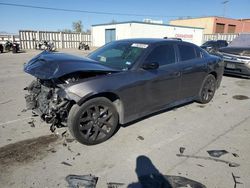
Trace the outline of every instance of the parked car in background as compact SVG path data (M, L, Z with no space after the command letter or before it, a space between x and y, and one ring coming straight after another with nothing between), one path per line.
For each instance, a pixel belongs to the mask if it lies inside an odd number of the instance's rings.
M199 47L193 44L177 40L157 39L129 39L111 42L91 53L87 58L83 58L60 53L50 53L45 51L32 59L24 66L24 71L32 75L37 78L26 89L29 93L25 96L28 109L32 109L35 113L39 114L41 118L51 125L51 131L57 127L68 126L71 133L79 142L88 145L98 144L106 140L112 136L117 129L119 124L124 124L161 110L192 101L197 101L204 104L209 102L213 98L215 91L220 86L224 68L223 60L218 57L210 55Z
M201 45L201 49L202 48L208 52L211 53L216 53L220 48L228 46L228 42L225 40L212 40L208 41Z
M228 47L222 48L219 51L222 55L225 62L225 74L246 77L250 78L250 34L241 34L231 42Z
M0 44L0 52L3 53L4 48L2 44Z

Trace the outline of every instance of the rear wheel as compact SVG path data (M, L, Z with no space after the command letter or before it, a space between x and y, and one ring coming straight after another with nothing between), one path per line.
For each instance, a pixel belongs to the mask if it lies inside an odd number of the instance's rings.
M211 74L209 74L204 80L201 88L199 94L198 102L203 103L201 104L205 104L211 101L215 93L216 87L216 81L215 77Z
M118 122L118 114L112 102L105 98L101 97L97 98L91 99L82 105L80 106L76 105L72 107L69 114L68 121L68 126L71 133L76 139L78 141L83 144L90 145L94 145L105 141L111 137L114 133L117 128Z

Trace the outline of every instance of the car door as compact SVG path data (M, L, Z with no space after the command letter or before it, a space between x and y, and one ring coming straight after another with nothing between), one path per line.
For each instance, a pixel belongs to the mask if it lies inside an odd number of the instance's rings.
M207 62L203 59L202 54L198 47L194 46L195 45L188 44L182 43L184 44L179 44L177 45L178 49L178 54L179 60L178 64L180 65L181 79L179 95L178 99L183 99L191 97L197 96L204 78L206 75Z
M173 44L162 44L155 47L149 54L143 63L153 63L155 62L159 64L158 69L150 70L142 70L141 73L142 74L149 79L145 82L144 89L145 93L143 93L143 98L145 101L144 108L149 110L154 111L161 108L167 104L174 102L177 98L179 89L180 79L180 73L179 68L177 63L176 52Z

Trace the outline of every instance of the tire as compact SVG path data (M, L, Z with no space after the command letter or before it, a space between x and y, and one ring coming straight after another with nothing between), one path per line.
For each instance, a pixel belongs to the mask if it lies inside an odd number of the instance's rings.
M202 84L202 86L199 93L197 102L202 103L200 104L205 104L210 102L212 99L215 93L216 87L216 78L211 74L210 74L206 76Z
M86 102L80 106L76 104L72 107L69 113L68 120L68 127L70 132L75 139L81 143L87 145L93 145L98 144L105 141L111 137L117 129L118 123L118 114L112 102L106 98L102 97L91 99Z
M12 53L17 53L17 48L15 47L12 48Z

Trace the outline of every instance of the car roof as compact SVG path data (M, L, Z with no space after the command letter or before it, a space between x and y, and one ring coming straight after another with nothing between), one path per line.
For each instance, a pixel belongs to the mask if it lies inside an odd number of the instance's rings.
M173 43L172 42L180 43L193 44L188 42L177 40L176 38L176 40L171 38L171 39L155 38L133 38L131 39L125 39L115 41L117 42L130 42L137 43L152 44L165 42L169 42Z

